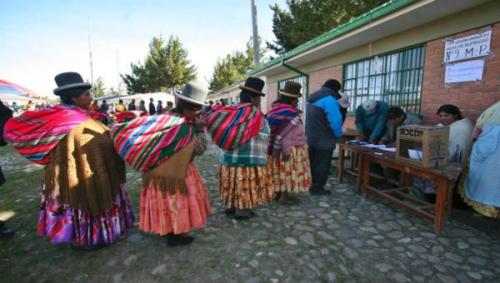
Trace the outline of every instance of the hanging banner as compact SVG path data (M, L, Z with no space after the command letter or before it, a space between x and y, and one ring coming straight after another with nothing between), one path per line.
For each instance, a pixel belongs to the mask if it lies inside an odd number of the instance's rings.
M467 59L485 56L489 55L490 53L491 30L487 31L460 38L453 40L445 41L444 62L447 63Z
M451 64L446 65L445 78L445 83L454 83L470 81L478 81L482 79L482 77L484 66L484 62L483 58L478 60L474 60L457 63Z

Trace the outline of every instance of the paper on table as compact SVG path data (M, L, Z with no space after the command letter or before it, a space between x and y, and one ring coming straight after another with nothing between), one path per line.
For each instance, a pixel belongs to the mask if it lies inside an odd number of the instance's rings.
M421 162L422 158L422 151L418 150L410 149L408 149L408 154L409 152L410 159L415 160L420 160Z
M398 150L394 147L386 147L384 148L379 148L379 149L390 152L395 152Z
M381 148L386 148L386 145L382 144L381 145L371 144L365 144L367 145L362 145L363 147L374 148L383 149Z

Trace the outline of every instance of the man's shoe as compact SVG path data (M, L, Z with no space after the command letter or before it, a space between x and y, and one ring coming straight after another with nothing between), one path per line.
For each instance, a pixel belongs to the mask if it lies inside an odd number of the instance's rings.
M310 190L310 194L315 195L328 195L332 193L331 191L323 189L319 189L321 190Z
M2 223L0 226L0 239L8 239L13 237L15 233L15 231L11 229L2 221Z
M247 209L238 209L240 210L236 210L236 211L233 217L234 217L235 220L242 220L249 219L257 215L251 210Z
M187 245L194 241L194 239L195 238L186 234L177 234L179 235L172 234L168 234L167 237L167 245L172 247L173 246L178 246Z
M234 215L234 214L236 210L235 208L229 208L225 209L224 213L227 215Z

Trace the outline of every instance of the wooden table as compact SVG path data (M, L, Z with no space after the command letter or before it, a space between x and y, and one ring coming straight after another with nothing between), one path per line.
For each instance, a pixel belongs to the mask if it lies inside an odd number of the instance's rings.
M353 129L346 129L342 137L336 141L339 147L339 153L337 170L338 170L337 178L339 183L343 182L344 173L350 174L354 176L358 176L358 159L357 150L350 151L345 148L344 144L348 141L355 139L358 134L357 130ZM345 169L344 163L347 152L350 156L351 162L350 168Z
M358 146L346 144L345 147L350 150L357 150L360 154L360 172L358 175L358 181L361 185L361 189L365 197L370 193L377 195L399 206L409 210L419 216L434 222L434 229L437 234L441 233L443 228L445 219L451 214L451 209L453 188L462 170L462 165L457 163L453 163L441 168L426 168L396 160L394 153L387 152L379 150L367 149ZM399 187L391 189L382 190L370 185L370 164L373 163L402 172L399 179ZM411 182L411 176L413 176L435 181L437 186L436 191L436 201L434 205L416 198L408 194Z

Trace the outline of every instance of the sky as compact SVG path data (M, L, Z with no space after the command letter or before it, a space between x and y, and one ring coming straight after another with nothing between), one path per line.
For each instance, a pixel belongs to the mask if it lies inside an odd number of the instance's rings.
M54 75L67 71L78 71L85 80L91 81L89 35L91 44L94 80L98 77L102 77L106 88L112 87L116 89L121 80L119 74L130 73L130 63L142 62L148 53L148 44L154 36L162 36L166 41L170 35L178 36L183 45L188 51L188 57L197 68L198 79L207 84L212 74L217 59L235 51L245 49L245 45L252 35L251 8L250 0L100 0L79 1L71 0L0 0L0 78L23 86L42 96L51 96L55 86ZM272 31L272 12L269 6L276 3L285 8L286 0L256 0L259 36L266 41L276 40Z

